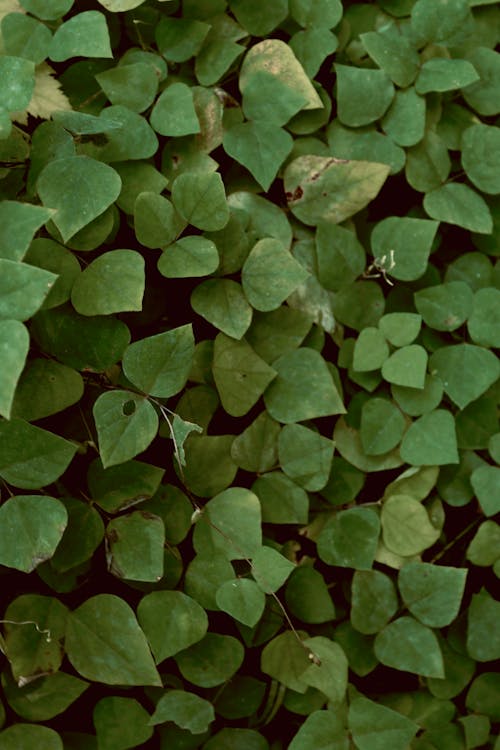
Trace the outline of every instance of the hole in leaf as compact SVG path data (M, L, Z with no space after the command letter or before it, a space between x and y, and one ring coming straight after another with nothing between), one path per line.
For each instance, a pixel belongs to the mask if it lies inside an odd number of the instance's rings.
M123 404L122 410L124 415L127 416L133 415L136 409L136 405L135 401L131 400L129 400Z

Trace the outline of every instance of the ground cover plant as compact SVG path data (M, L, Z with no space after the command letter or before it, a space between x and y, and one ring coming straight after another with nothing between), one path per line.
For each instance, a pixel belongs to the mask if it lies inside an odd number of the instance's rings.
M498 256L500 236L500 9L489 0L381 0L371 3L321 0L0 0L0 503L1 649L0 750L125 750L136 747L176 750L461 750L500 747L500 604L494 593L500 573L500 434L497 420L500 320Z

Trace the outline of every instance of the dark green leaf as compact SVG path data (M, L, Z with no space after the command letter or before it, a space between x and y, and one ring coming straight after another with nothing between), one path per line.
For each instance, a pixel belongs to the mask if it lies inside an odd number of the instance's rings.
M136 511L114 519L109 522L106 529L107 553L107 562L109 571L119 578L136 581L143 581L155 583L163 577L163 552L165 537L163 522L159 517L143 511Z
M98 747L103 750L115 750L133 747L148 741L154 732L148 725L150 716L140 703L132 698L113 696L107 696L97 702L93 711L93 722L96 730Z
M265 192L269 189L277 174L280 167L291 151L293 142L290 134L278 126L270 123L260 121L237 124L225 132L223 143L226 153L248 169Z
M49 52L50 59L59 62L76 56L104 58L112 58L113 54L110 45L109 34L105 17L103 13L95 11L86 11L73 16L58 27L52 39Z
M437 638L431 629L423 625L411 617L404 616L388 624L376 637L374 645L375 654L383 664L396 669L430 677L439 678L444 678L444 668L442 655Z
M160 724L172 721L178 726L189 731L193 734L202 734L208 729L210 723L216 719L212 704L206 700L193 693L179 690L170 690L161 697L149 722L152 725Z
M249 490L238 487L231 487L212 498L204 507L201 517L197 519L193 536L193 543L198 554L223 553L228 560L252 558L261 546L262 536L260 524L261 515L259 502L257 496Z
M183 472L185 484L193 493L201 497L212 497L231 485L238 468L231 455L231 448L235 435L201 435L187 438L185 444L185 453L186 465Z
M423 415L412 424L404 435L401 445L401 457L407 462L414 465L439 465L459 462L454 420L452 414L444 409L437 409Z
M424 624L436 628L441 628L451 624L458 614L464 590L467 573L465 568L456 568L417 562L409 562L399 571L398 584L403 601L413 615Z
M500 603L491 596L483 589L480 593L474 594L468 612L467 647L467 652L471 657L480 662L492 661L500 657Z
M385 574L377 570L357 571L354 574L352 581L351 598L351 623L356 630L365 634L374 634L381 630L395 614L398 608L398 600L393 581Z
M1 320L0 325L0 354L3 364L0 376L0 415L9 420L19 380L24 368L29 348L29 335L25 326L17 320Z
M7 673L2 673L2 682L6 697L10 706L19 716L30 721L46 721L64 712L70 705L76 701L89 686L87 682L63 672L57 672L38 679L33 683L20 688Z
M415 736L419 728L417 724L398 712L359 695L350 705L348 716L348 725L357 748L361 750L383 750L389 746L394 750L406 750L408 744Z
M384 502L381 515L381 521L384 543L391 552L406 557L420 553L435 543L439 537L440 533L432 524L427 511L423 505L410 495L404 494L393 494Z
M5 200L0 203L0 257L14 261L21 261L26 253L36 231L52 217L53 210L22 202Z
M236 339L241 339L250 325L252 318L252 309L245 296L240 284L230 279L212 279L202 283L195 288L191 296L191 304L195 312L203 317L224 333Z
M149 464L136 461L131 461L105 469L100 459L96 459L90 466L87 477L87 482L92 496L97 504L108 513L114 513L148 499L156 493L165 471Z
M262 521L269 523L283 524L292 523L306 523L308 517L309 501L307 493L284 474L278 471L273 471L258 477L252 486L252 490L259 498L262 511Z
M264 399L269 414L278 421L288 424L321 416L343 413L345 410L325 361L318 352L305 347L283 355L273 363L273 368L277 371L278 375L265 392Z
M493 353L481 347L465 343L440 348L431 355L429 364L431 372L441 379L445 392L461 410L484 393L497 379L500 373L500 365Z
M42 726L30 724L19 723L11 726L0 733L0 746L1 750L31 750L34 746L39 750L63 750L63 746L62 741L59 735L55 730Z
M243 662L244 654L244 649L240 641L233 637L214 633L207 633L202 640L177 655L175 660L183 677L193 684L204 688L217 686L225 682L235 674Z
M286 424L281 430L278 442L279 460L284 473L292 479L299 485L310 491L317 491L323 488L328 480L330 472L334 448L334 443L317 432L298 424Z
M76 452L77 446L53 433L31 425L19 419L13 419L9 422L4 421L0 422L0 476L15 487L26 489L37 489L52 483L62 475L67 468Z
M326 523L317 540L318 554L323 561L330 565L353 568L357 570L369 570L372 566L377 547L380 530L380 522L378 513L372 509L359 507L341 511L337 513Z
M200 229L210 231L216 231L221 229L229 222L229 211L226 199L225 192L221 177L217 172L210 173L185 173L176 178L172 187L172 199L175 207L179 213L187 222Z
M52 273L25 263L0 258L0 320L15 320L24 321L33 316L40 308L55 282L57 277Z
M100 594L87 600L69 615L66 633L66 649L68 658L75 670L88 679L107 684L134 685L150 685L161 686L161 679L156 669L144 635L138 625L133 611L125 601L116 596L108 594Z
M151 403L144 397L128 391L115 390L101 394L96 401L93 408L93 414L97 430L101 460L105 468L128 461L147 448L157 434L159 421L157 413Z
M250 627L254 627L260 619L264 611L265 605L265 594L254 581L244 578L235 579L227 581L221 584L216 593L216 601L219 609L227 613L240 622Z
M480 195L465 184L451 182L426 194L423 204L426 212L431 218L450 223L481 234L488 234L492 232L493 226L491 214L487 204Z

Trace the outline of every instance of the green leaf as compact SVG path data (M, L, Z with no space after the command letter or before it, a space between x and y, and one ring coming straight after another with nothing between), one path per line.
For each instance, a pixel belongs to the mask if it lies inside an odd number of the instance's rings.
M315 238L317 259L317 274L320 284L328 290L337 291L343 286L349 285L362 273L366 265L364 248L358 240L354 232L332 223L322 222L318 224Z
M376 197L390 172L390 166L376 162L343 160L332 157L310 156L299 156L286 167L284 175L284 184L289 208L298 219L308 225L314 225L322 221L339 223L357 213Z
M365 634L373 634L379 631L392 619L398 608L398 599L394 585L390 577L377 570L369 570L361 571L357 570L354 574L352 581L351 596L351 624L358 631Z
M289 746L289 750L347 750L348 746L348 739L343 724L335 712L331 710L318 710L308 715L293 738Z
M180 690L169 690L159 699L149 723L155 725L172 721L178 726L189 731L193 734L200 734L206 732L211 722L215 720L214 708L210 702L193 693Z
M244 656L244 649L240 641L233 637L214 633L207 633L202 640L178 654L175 659L182 676L194 685L205 688L221 685L233 676L242 664Z
M231 448L231 456L238 466L246 471L260 474L270 470L278 463L278 436L280 432L280 425L268 415L267 411L263 411L233 442Z
M240 284L230 279L210 279L198 285L193 291L191 298L191 305L194 311L203 317L224 333L233 338L241 339L250 325L252 318L252 309L245 296Z
M158 141L157 136L144 117L121 105L113 105L101 110L98 118L112 123L113 127L106 132L106 137L101 144L90 142L81 145L80 149L90 156L100 161L109 162L146 159L152 156L158 150Z
M404 417L400 410L389 400L381 398L372 398L363 405L361 416L360 434L363 451L368 455L381 455L390 451L398 445L403 435L406 425Z
M326 584L321 574L310 565L304 564L296 567L289 577L285 593L286 604L293 615L306 623L319 624L335 619L335 607Z
M414 146L422 140L425 130L426 103L425 98L416 93L415 88L412 86L405 89L397 90L392 102L381 123L384 132L399 146L403 147Z
M245 625L249 627L254 627L260 619L264 611L265 605L265 594L254 581L244 578L240 578L224 582L217 590L216 595L216 601L219 609L227 613L232 617Z
M266 36L279 24L286 18L288 11L288 6L286 0L278 0L271 5L259 0L256 3L251 0L234 0L231 4L231 8L241 26L254 36Z
M219 256L216 245L210 240L205 237L195 236L186 236L168 246L163 252L158 262L158 269L162 275L168 278L181 278L207 276L216 271L219 265Z
M398 587L404 603L411 613L425 625L436 628L441 628L451 624L458 614L464 591L467 573L467 568L457 568L418 562L409 562L400 570L398 578Z
M500 556L500 525L489 520L482 523L470 543L467 549L467 559L475 565L484 567L493 565Z
M438 348L431 356L429 366L431 373L436 374L442 381L445 391L450 398L460 409L464 409L467 405L483 394L497 379L500 373L500 365L493 353L481 347L465 343Z
M68 515L68 524L54 554L51 558L50 565L59 573L63 573L89 560L104 538L104 525L99 513L91 504L72 498L63 498L62 500Z
M42 304L42 309L46 309L56 307L68 301L70 297L73 284L81 271L80 265L76 257L67 249L52 240L44 238L37 238L31 244L25 256L25 262L59 275Z
M394 450L385 454L379 455L369 455L364 452L361 437L360 431L348 425L344 419L340 418L336 423L334 430L334 438L337 450L346 461L353 466L362 471L381 471L398 467L403 463L398 451Z
M284 131L279 127L284 125L307 104L307 98L303 92L297 91L290 87L271 72L259 71L252 75L245 87L245 91L242 101L242 108L246 118L258 126L255 135L263 134L268 130L269 134L280 144L283 150L288 142L290 152L292 145L291 139L283 137ZM273 101L273 107L270 111L269 101ZM265 166L261 164L259 169L264 170ZM231 147L225 150L230 153ZM233 126L230 130L236 132Z
M397 404L405 413L413 417L418 417L422 414L432 411L440 404L443 396L443 385L440 379L436 376L427 374L425 377L424 387L420 390L416 388L405 388L404 386L396 385L391 385L391 391Z
M356 372L363 372L378 369L381 367L389 355L389 348L384 336L377 328L368 326L361 331L354 346L352 367Z
M298 640L296 635L290 631L285 631L267 643L261 653L261 670L290 689L302 694L306 692L307 684L302 681L302 675L310 664L308 656L308 649L302 642Z
M47 727L29 724L19 723L9 727L0 733L0 746L1 750L29 750L35 746L40 750L63 750L62 740L57 732Z
M274 592L281 587L295 568L295 564L271 547L263 546L254 554L252 561L252 575L263 592L269 594Z
M43 429L31 425L19 419L13 419L8 422L0 422L0 476L8 483L23 489L37 489L52 483L62 475L67 468L76 452L77 446L61 437Z
M198 554L211 553L220 553L225 555L228 560L236 560L252 558L262 544L261 517L260 505L257 496L249 490L239 487L232 487L214 496L204 507L202 515L197 521L193 534L193 544Z
M49 52L50 59L57 62L65 61L70 58L80 56L88 58L112 58L113 54L111 48L108 28L104 14L96 10L86 11L73 16L67 21L62 23L57 29L52 39Z
M442 58L437 57L426 61L422 65L415 84L415 88L418 94L426 94L430 92L443 92L462 88L474 83L480 79L479 75L472 64L466 60L461 60Z
M382 364L382 375L385 380L396 385L420 389L424 387L427 367L427 352L421 345L414 344L402 347L391 354Z
M153 66L142 62L123 64L97 74L95 78L111 103L115 105L122 105L137 113L143 112L151 105L155 98L158 87L158 77Z
M210 25L197 19L162 16L155 30L155 38L158 49L163 57L167 60L175 63L184 62L199 52L205 38L210 29Z
M345 410L325 361L317 351L304 347L283 355L273 362L273 367L278 373L276 378L267 389L264 395L264 401L270 416L278 421L287 424L328 415L343 413Z
M393 84L389 77L383 70L363 68L335 64L337 95L338 116L341 123L351 127L359 127L374 122L383 116L392 102L395 92Z
M179 392L185 385L191 368L194 351L194 338L191 325L187 324L135 342L128 346L123 357L123 368L126 376L134 385L145 393L162 398L167 398Z
M471 84L464 89L463 94L465 100L469 106L481 115L494 115L500 113L500 108L498 96L498 73L500 69L500 53L486 47L478 46L468 54L468 58L480 76L480 80L475 83Z
M186 438L185 451L186 465L183 472L185 484L194 494L203 497L211 497L230 486L238 469L231 456L231 448L235 435L201 435Z
M317 432L299 424L286 424L281 430L278 441L279 461L284 472L299 485L310 491L319 491L326 485L330 472L334 449L334 443Z
M157 413L151 403L144 397L129 391L116 390L102 393L95 402L93 408L93 414L96 425L101 459L105 468L116 464L120 464L133 458L147 448L157 434L159 421Z
M409 185L416 190L429 193L429 211L426 207L427 213L434 218L451 221L456 212L458 219L450 223L458 223L462 220L462 216L468 216L463 209L463 205L459 205L461 198L464 203L468 196L469 187L462 196L460 189L455 196L452 189L450 195L446 199L447 189L442 194L436 190L436 198L433 197L435 189L439 189L447 179L451 170L451 162L447 147L442 139L434 131L428 131L418 144L408 149L405 173ZM472 200L477 197L482 201L476 194L472 193ZM441 203L446 204L445 208L441 208ZM432 207L435 202L436 208Z
M102 214L118 197L121 187L121 181L117 173L107 165L85 156L74 156L50 161L43 169L38 179L37 188L41 200L44 205L57 211L52 218L64 241L68 240L94 219Z
M435 3L430 0L417 0L411 11L411 24L413 32L424 42L437 42L446 40L456 34L467 19L470 13L468 0L454 0L444 3Z
M61 645L65 632L68 610L60 601L52 597L33 594L23 594L12 601L5 612L4 619L13 621L5 624L5 644L13 676L19 685L29 684L31 677L46 673L56 672L60 668L63 656ZM26 625L16 624L26 622Z
M298 348L311 328L312 322L310 315L300 310L296 310L287 306L283 305L275 310L267 313L254 312L252 323L246 334L246 338L255 350L266 362L271 363L280 356Z
M24 321L33 316L39 310L57 278L55 274L25 263L0 258L0 320L17 320Z
M9 706L21 717L30 721L46 721L62 713L83 694L85 690L89 687L88 683L71 675L59 672L36 679L35 685L19 687L8 673L3 672L2 683Z
M242 283L244 292L252 307L259 311L266 312L277 309L280 305L309 275L299 262L288 252L278 240L269 238L261 240L254 245L242 268Z
M0 204L0 257L14 261L21 261L26 253L36 231L50 219L53 213L50 209L35 205L16 201L2 200Z
M138 252L131 250L111 250L103 254L90 263L76 279L71 294L71 301L77 312L83 315L106 315L118 312L141 310L145 284L144 260Z
M83 380L80 374L70 368L48 359L37 358L28 362L19 380L12 408L12 415L31 422L64 410L81 399L84 387Z
M380 522L378 513L370 508L358 507L340 511L327 521L317 540L318 553L321 559L328 564L343 567L354 568L358 570L369 570L372 566L376 551L380 532Z
M269 384L276 376L276 372L263 361L244 340L236 341L220 332L215 339L212 370L216 386L223 406L227 413L233 416L241 416L247 413L255 404L264 392Z
M444 678L444 668L442 655L437 638L431 629L423 625L413 618L408 616L403 616L390 623L376 636L374 644L375 654L382 664L400 670L428 677L439 678Z
M292 49L284 42L278 39L270 38L253 45L247 53L241 66L239 78L239 88L244 97L248 86L252 84L252 78L259 73L271 71L272 75L276 76L282 84L303 96L307 102L304 110L322 108L322 102L307 75L293 53Z
M17 320L1 320L0 325L0 359L3 364L0 376L0 415L8 419L10 418L18 383L24 368L29 348L29 335L25 326Z
M500 511L500 494L498 491L500 475L500 468L494 466L487 465L476 468L471 474L470 481L484 514L491 517Z
M362 128L351 128L345 127L336 120L328 126L327 134L330 153L338 158L365 161L371 161L388 165L392 174L398 173L403 169L405 161L405 152L389 137L378 131L372 126L366 126Z
M31 326L32 334L45 353L52 355L65 364L78 370L103 371L121 359L130 339L130 331L124 323L116 319L96 316L90 317L80 316L69 307L60 307L38 313Z
M180 591L157 591L146 595L139 604L137 612L138 619L151 647L157 664L194 644L199 641L205 636L208 625L208 620L205 612L195 600ZM178 623L183 623L181 628Z
M151 113L150 120L152 126L157 133L164 136L183 136L201 132L200 124L194 106L192 89L184 83L178 82L172 84L165 89L157 100Z
M308 517L309 501L307 493L281 472L275 471L259 476L252 486L252 491L258 496L262 511L262 520L267 523L279 524L296 523L306 524Z
M229 210L226 200L224 186L220 174L216 172L185 173L178 176L175 180L172 187L172 200L177 211L187 222L200 229L210 231L216 231L221 229L229 222Z
M359 331L368 326L376 326L384 310L385 302L383 294L380 287L377 283L369 281L357 281L349 285L342 287L335 296L333 306L336 319L340 322Z
M165 528L165 536L168 543L175 545L180 543L187 535L191 527L191 518L193 510L191 503L185 494L177 487L171 484L162 484L152 498L140 504L140 509L158 516L163 520Z
M191 432L203 432L203 428L199 425L184 420L176 413L172 421L171 436L175 445L175 455L179 465L182 466L186 466L184 443Z
M404 461L414 465L437 465L459 463L454 420L452 414L444 409L437 409L423 415L410 425L402 440L400 451Z
M499 658L500 654L500 603L491 596L483 589L480 593L474 594L468 611L467 644L467 653L474 659L480 662L492 661Z
M100 459L97 459L91 463L87 476L87 481L91 495L99 506L108 513L116 513L151 497L156 493L164 474L164 470L146 463L131 461L105 469Z
M412 343L420 331L422 319L421 316L414 313L396 312L394 313L387 313L380 318L378 325L387 340L393 345L397 347L406 346Z
M168 182L167 178L147 162L135 161L129 162L115 163L114 168L121 178L122 186L116 205L128 214L134 214L134 222L136 234L140 223L143 234L147 234L150 219L157 217L157 204L150 194L158 195L163 191ZM170 217L171 213L168 208L163 215L163 211L165 204L160 200L160 218L159 223L161 228L164 217L167 219L167 227L170 232ZM139 202L136 210L135 204L141 193L147 193ZM99 118L98 122L105 123L103 119ZM151 208L151 214L147 210Z
M164 248L176 239L183 230L186 224L180 217L169 200L155 192L140 192L137 196L133 207L134 219L134 228L137 239L143 245L150 248Z
M106 529L107 551L107 562L109 571L118 578L136 581L143 581L155 583L163 577L163 551L165 540L164 526L161 518L143 511L136 511L114 519L109 522Z
M454 331L462 325L472 312L473 300L473 292L465 282L459 281L450 281L450 282L418 290L414 295L415 306L426 324L433 329L443 331Z
M472 312L469 316L467 324L470 337L474 343L484 347L500 347L500 335L499 337L500 323L499 313L500 305L500 290L488 287L477 291L474 296Z
M93 712L93 721L96 731L98 747L104 750L114 750L120 748L127 748L148 742L154 731L148 726L150 715L139 702L132 698L113 696L108 696L100 699L95 705Z
M419 70L419 57L416 50L409 40L399 30L395 24L388 24L376 31L371 31L360 35L361 42L372 59L390 78L398 86L405 90L414 80Z
M270 201L259 195L243 191L238 191L228 195L228 203L232 213L239 217L249 236L251 246L260 239L271 237L277 239L287 248L291 248L292 238L292 229L285 212Z
M15 56L11 56L3 54L0 58L0 100L2 103L2 109L8 112L25 110L28 106L32 97L35 83L35 66L33 62L24 58Z
M349 706L348 719L348 726L355 744L359 750L383 750L390 746L392 750L406 750L419 729L418 725L402 714L374 701L358 695Z
M317 636L304 640L304 645L318 658L320 663L313 661L301 675L300 679L306 684L319 690L334 704L339 705L343 701L347 687L348 665L347 659L340 645L326 637Z
M425 272L438 226L438 222L415 218L391 216L377 223L371 235L370 241L373 255L380 260L385 255L390 254L392 266L389 270L391 276L402 281L410 281L421 277Z
M451 182L426 194L423 203L426 213L432 218L462 227L471 231L483 234L490 234L493 228L492 217L487 204L480 195L465 184Z
M226 153L248 169L264 191L268 191L277 174L280 167L292 149L293 141L289 133L273 123L259 121L237 124L225 131L223 145Z
M205 745L205 750L269 750L269 745L266 739L260 733L255 730L247 729L242 729L224 728L211 738Z
M66 650L69 661L78 673L88 679L106 684L135 685L150 685L161 686L161 679L156 669L144 635L138 625L132 610L124 600L109 594L99 594L88 599L68 616L66 635Z
M381 516L381 523L384 543L391 552L406 557L419 554L434 544L440 536L440 531L433 526L426 508L417 500L408 494L393 494L383 504Z
M218 553L209 555L196 555L187 567L185 579L185 592L199 603L204 609L211 610L219 610L218 606L216 602L216 593L218 589L224 581L234 580L235 576L233 567L223 554Z
M21 5L26 11L43 20L55 20L64 15L70 10L75 0L22 0Z
M467 707L478 713L489 715L494 720L498 721L500 713L498 708L499 704L498 699L500 691L500 683L498 673L492 672L484 672L473 681L466 697Z
M0 522L7 533L0 539L0 564L28 573L33 571L40 563L51 558L62 536L67 524L67 513L63 503L52 497L32 495L20 495L9 499L0 507Z

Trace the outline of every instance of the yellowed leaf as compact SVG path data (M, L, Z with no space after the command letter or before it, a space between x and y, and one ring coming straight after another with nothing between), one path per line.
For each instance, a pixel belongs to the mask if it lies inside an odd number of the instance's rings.
M49 119L54 111L63 110L68 111L72 109L70 102L62 90L59 82L54 76L55 72L47 63L43 62L35 69L35 85L33 95L26 111L12 113L11 117L14 121L26 124L28 114L43 119Z

